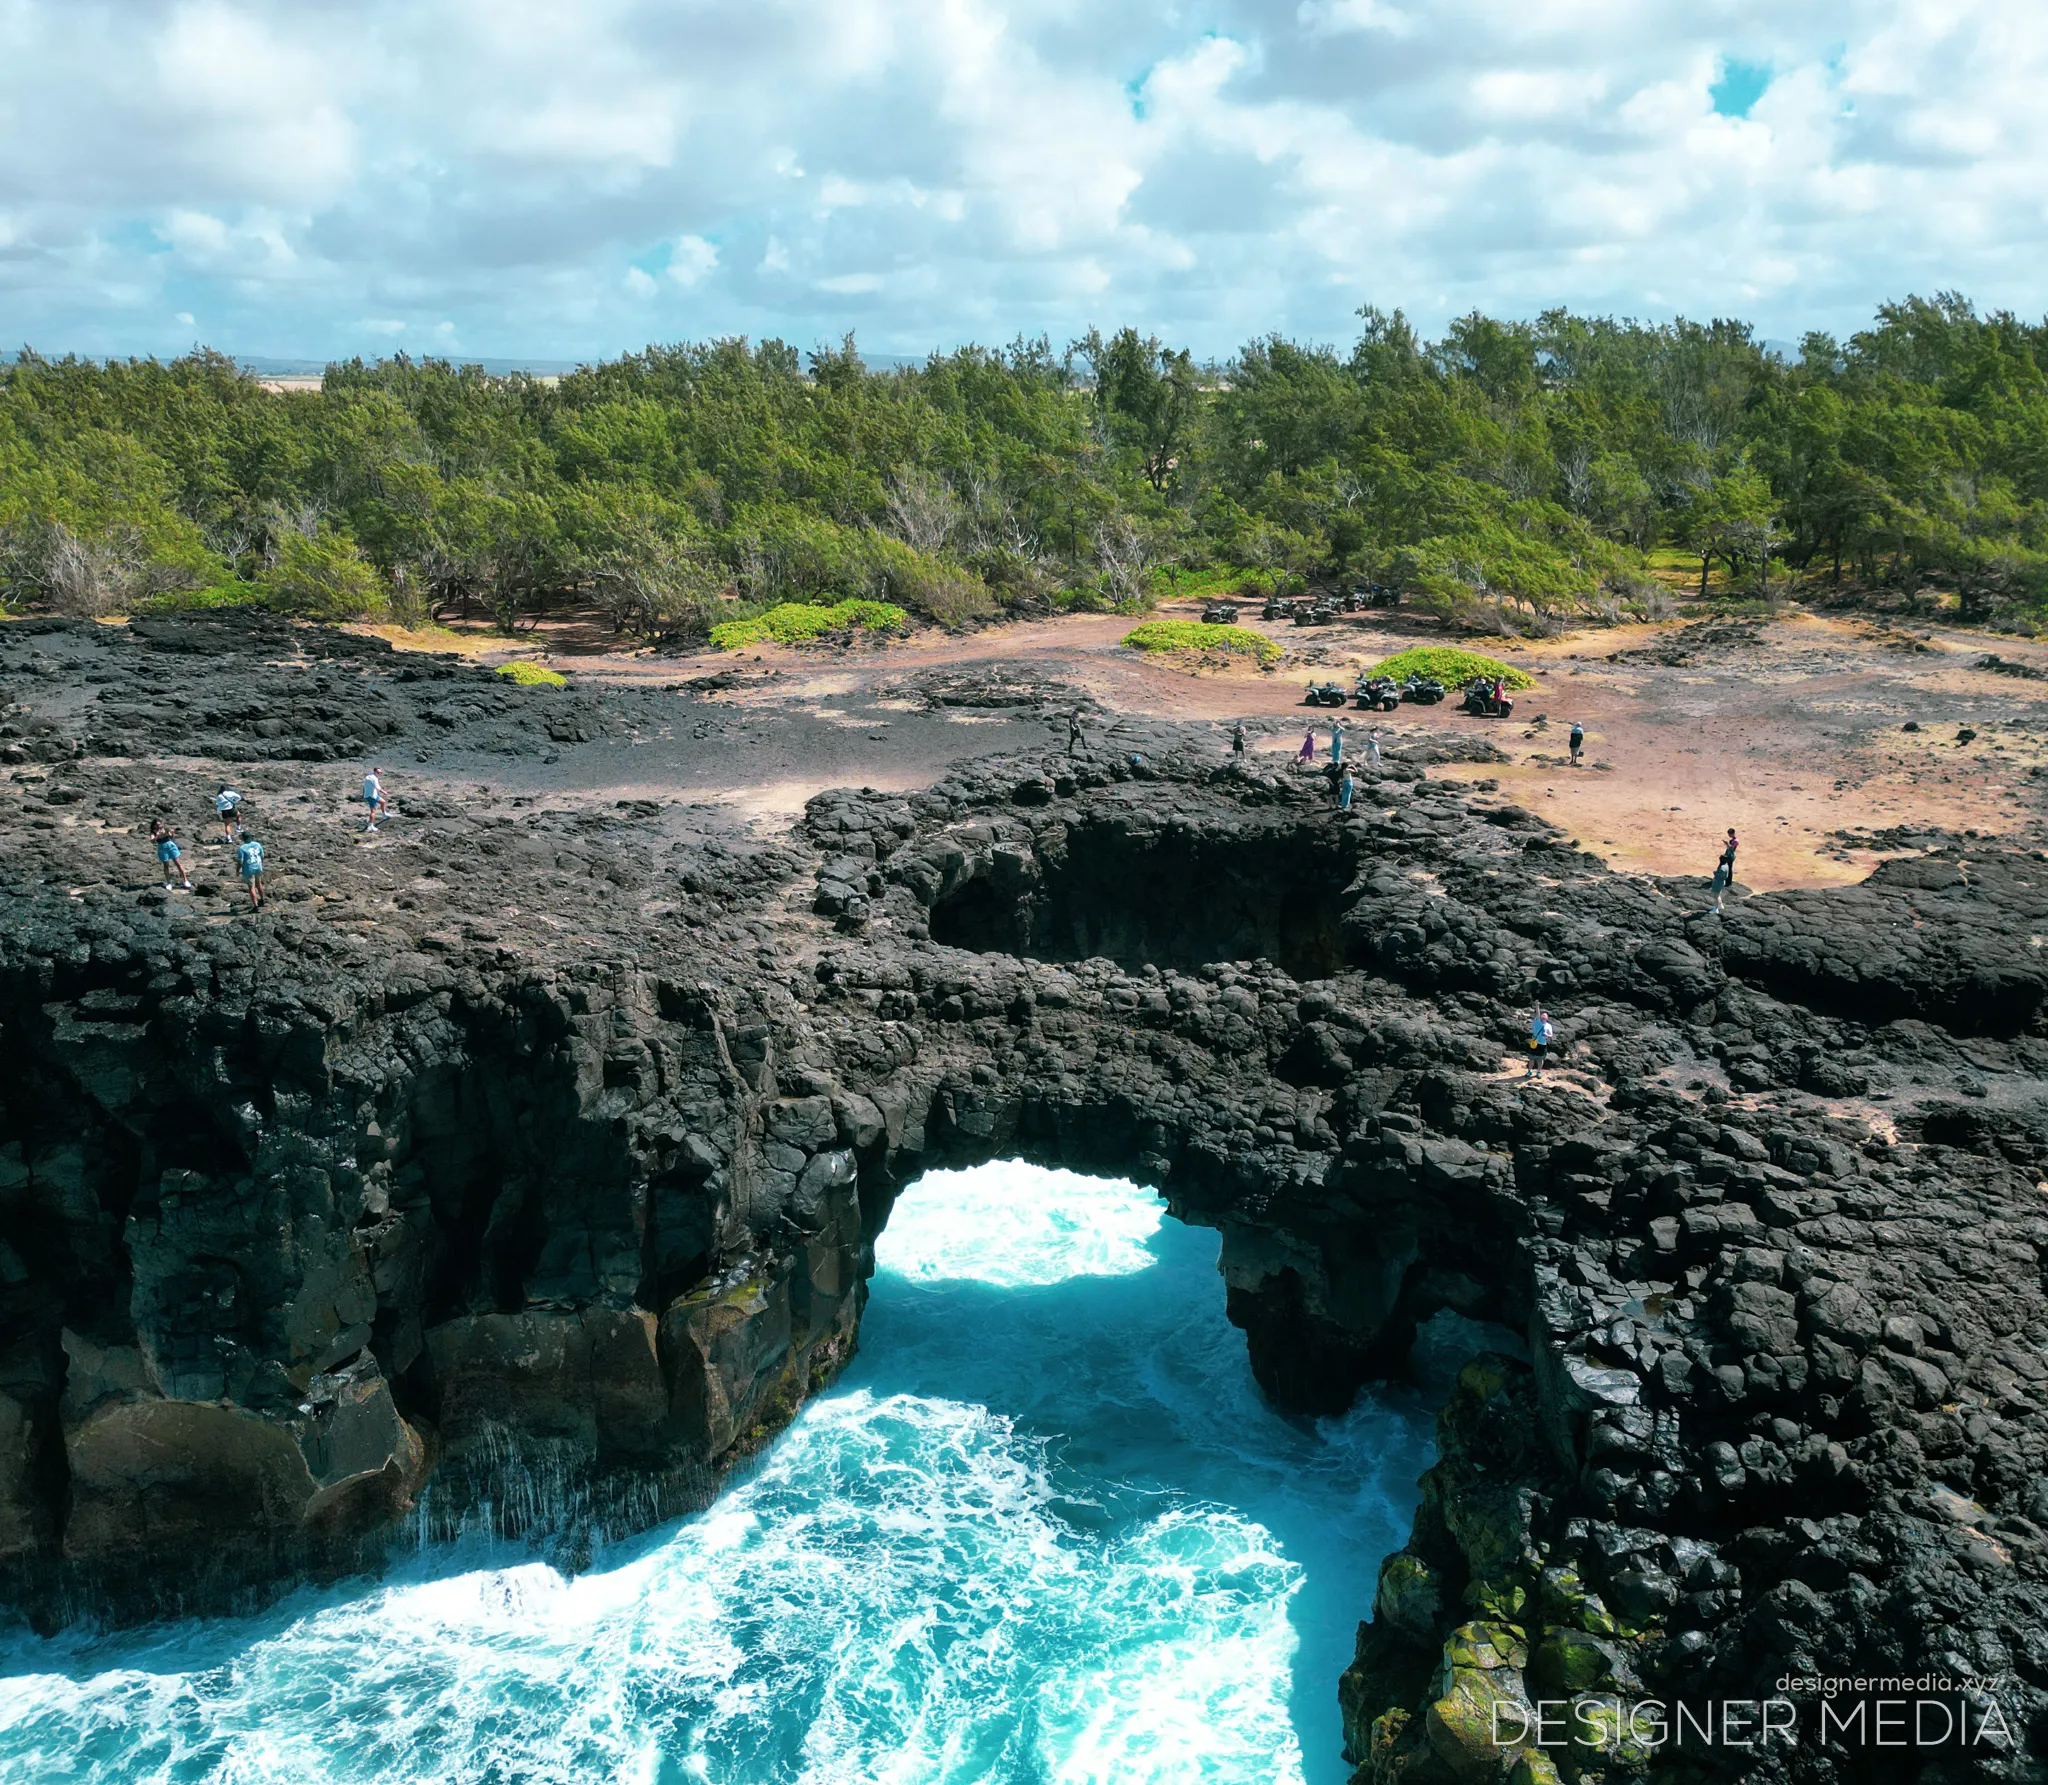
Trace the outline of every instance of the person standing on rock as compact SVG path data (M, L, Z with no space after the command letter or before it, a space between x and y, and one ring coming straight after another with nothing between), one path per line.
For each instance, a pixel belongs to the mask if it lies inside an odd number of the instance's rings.
M235 815L243 799L242 794L224 783L220 785L216 799L216 809L223 826L223 843L233 845L235 832Z
M1728 888L1733 884L1738 843L1735 830L1731 828L1727 833L1726 841L1711 881L1713 899L1712 912L1722 913L1724 899Z
M1382 762L1379 729L1375 727L1368 731L1366 742L1367 758L1369 765L1377 767Z
M236 853L237 869L250 894L253 909L260 909L262 902L262 881L264 870L263 844L245 830Z
M1069 714L1067 722L1067 753L1070 758L1074 756L1083 740L1083 718L1080 710L1076 709Z
M381 780L380 770L372 765L365 777L362 790L362 798L369 814L365 834L376 832L380 821L388 809Z
M1330 758L1332 765L1341 766L1343 759L1343 734L1340 726L1333 724L1331 729Z
M1297 763L1313 763L1315 756L1315 743L1313 726L1305 731L1301 747L1297 754Z
M1554 1024L1539 1003L1535 1008L1531 1023L1529 1041L1529 1066L1526 1077L1541 1077L1544 1063L1555 1034Z
M1239 720L1234 726L1232 741L1232 749L1234 756L1240 759L1245 755L1247 747L1247 736L1243 722Z
M1580 766L1585 734L1581 723L1574 721L1569 734L1569 749L1571 766L1576 767Z
M174 830L160 818L152 821L150 836L156 847L157 859L163 870L165 890L173 890L173 877L174 873L182 884L182 890L193 890L188 871L183 867L181 847L176 839Z
M1339 811L1348 811L1352 805L1354 786L1352 771L1347 764L1342 770L1337 783L1337 800Z

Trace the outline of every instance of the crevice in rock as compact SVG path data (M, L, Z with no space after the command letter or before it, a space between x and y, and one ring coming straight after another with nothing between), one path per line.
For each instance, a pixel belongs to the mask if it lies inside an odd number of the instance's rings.
M1360 852L1355 836L1320 824L1296 824L1220 832L1173 822L1136 825L1117 819L1073 817L1029 852L998 849L988 866L934 903L929 920L933 940L963 949L1054 961L1106 958L1125 966L1195 967L1214 961L1268 959L1298 980L1324 979L1347 965L1341 901Z

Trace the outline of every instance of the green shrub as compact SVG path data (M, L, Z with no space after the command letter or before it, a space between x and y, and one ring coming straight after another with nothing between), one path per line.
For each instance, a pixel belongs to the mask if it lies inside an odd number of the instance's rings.
M1534 677L1493 657L1455 647L1414 647L1392 655L1375 665L1370 673L1402 679L1417 675L1433 678L1452 688L1482 674L1502 678L1511 690L1533 686Z
M567 685L567 677L557 671L526 660L519 660L498 666L497 673L522 686L539 686L558 687Z
M133 613L148 615L219 610L261 605L261 593L253 583L229 580L209 587L171 591L148 597L134 604Z
M873 582L894 603L951 629L995 613L997 604L984 581L975 572L947 558L920 551L900 541L877 532L867 542Z
M764 642L799 644L839 631L889 632L903 629L910 618L904 609L891 603L850 599L829 606L799 603L782 603L753 618L725 622L711 628L711 643L720 650L736 650Z
M1149 621L1133 629L1120 641L1124 646L1144 652L1216 651L1253 657L1262 664L1278 661L1283 647L1250 628L1182 620Z
M259 574L256 585L265 604L272 610L312 620L336 622L375 617L388 607L388 596L383 580L347 534L322 526L316 533L286 532L277 539L276 559Z

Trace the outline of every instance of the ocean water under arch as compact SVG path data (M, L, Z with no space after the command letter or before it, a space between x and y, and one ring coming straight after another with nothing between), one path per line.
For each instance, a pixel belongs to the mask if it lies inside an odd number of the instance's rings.
M97 1785L589 1785L784 1785L1069 1785L1198 1780L1320 1785L1344 1780L1334 1693L1381 1556L1405 1538L1429 1449L1428 1397L1402 1387L1367 1395L1341 1419L1291 1420L1263 1401L1223 1307L1215 1234L1174 1223L1147 1189L1009 1162L928 1175L904 1191L881 1238L860 1356L706 1512L621 1546L574 1576L509 1545L438 1545L392 1568L381 1581L302 1590L258 1617L187 1622L110 1636L0 1637L0 1778Z

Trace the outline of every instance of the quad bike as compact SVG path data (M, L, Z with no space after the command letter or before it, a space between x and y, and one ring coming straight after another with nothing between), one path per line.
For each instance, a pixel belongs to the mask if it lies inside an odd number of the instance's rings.
M1403 684L1400 691L1402 700L1415 704L1433 705L1441 702L1445 697L1446 690L1442 681L1416 674Z
M1355 701L1361 709L1393 712L1400 702L1400 687L1392 678L1384 676L1359 676L1355 690Z
M1271 596L1265 602L1261 611L1262 620L1272 622L1288 618L1290 614L1290 605L1277 596Z
M1238 609L1234 604L1226 602L1213 602L1204 606L1201 613L1201 619L1204 624L1227 625L1234 625L1238 617Z
M1513 700L1504 695L1496 699L1494 693L1494 682L1490 677L1476 677L1466 685L1461 709L1464 713L1474 716L1507 718L1512 714Z
M1308 684L1304 704L1323 707L1343 707L1346 703L1346 696L1340 684L1334 681L1321 681Z

